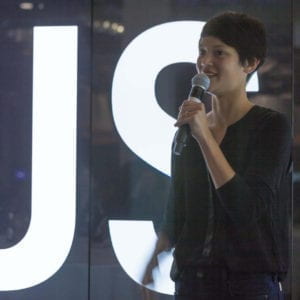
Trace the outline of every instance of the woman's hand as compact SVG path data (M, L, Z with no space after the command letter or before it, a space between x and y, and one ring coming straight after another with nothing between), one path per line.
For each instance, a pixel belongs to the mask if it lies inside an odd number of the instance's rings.
M180 105L180 110L177 121L174 125L178 127L183 126L181 125L188 124L190 127L192 136L198 141L202 139L210 130L208 126L208 122L205 107L203 103L202 102L198 102L191 100L185 100L181 106Z
M145 270L142 281L142 284L146 285L151 283L155 280L153 280L153 274L152 276L153 271L157 266L158 268L158 260L156 255L154 254L148 263Z
M165 233L161 232L158 234L158 238L155 245L155 248L147 265L145 269L144 274L142 280L142 284L146 285L153 282L153 277L152 273L155 268L158 267L158 255L162 252L170 249L170 243L169 239Z
M153 283L154 279L153 278L153 271L157 266L158 268L158 262L157 255L154 254L149 262L146 267L142 280L142 284L144 285L141 290L142 292L142 299L145 300L153 300L157 299L155 293L148 289L148 288L144 286L151 283Z
M177 122L176 121L175 126L181 126L187 123L191 129L191 133L198 143L200 147L205 160L213 182L216 189L222 186L232 178L235 174L235 173L219 146L226 132L227 127L222 124L224 120L218 121L222 126L217 127L218 123L209 126L204 104L189 100L185 100L181 106Z

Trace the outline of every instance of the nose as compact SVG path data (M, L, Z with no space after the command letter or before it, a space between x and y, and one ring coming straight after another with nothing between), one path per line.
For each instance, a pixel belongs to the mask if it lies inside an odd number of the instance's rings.
M206 53L206 54L202 55L204 54L198 56L197 61L197 69L198 71L202 71L208 66L214 65L213 64L212 56L210 54Z

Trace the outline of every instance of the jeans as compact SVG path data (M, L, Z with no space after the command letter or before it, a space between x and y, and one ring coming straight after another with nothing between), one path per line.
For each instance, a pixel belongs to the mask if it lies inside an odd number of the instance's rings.
M275 274L257 273L230 273L223 269L210 269L202 270L196 268L183 271L179 277L175 282L175 300L256 300L283 300L283 292L278 278Z

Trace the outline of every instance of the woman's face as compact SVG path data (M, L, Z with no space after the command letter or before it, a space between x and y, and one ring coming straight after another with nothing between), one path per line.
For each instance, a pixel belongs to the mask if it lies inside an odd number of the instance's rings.
M224 43L218 38L212 36L208 36L201 39L199 43L199 55L197 61L197 69L199 73L204 72L210 79L210 86L208 90L218 96L222 96L245 88L247 74L244 67L240 62L238 53L234 48Z

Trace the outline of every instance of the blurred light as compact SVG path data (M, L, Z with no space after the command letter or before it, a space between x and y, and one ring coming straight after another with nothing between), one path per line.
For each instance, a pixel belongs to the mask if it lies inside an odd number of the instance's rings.
M95 20L93 24L94 28L99 32L105 32L111 34L122 34L125 30L124 25L121 24L117 22L113 22L109 20L99 21L101 20Z
M38 9L41 10L43 10L45 7L44 3L39 3L38 5Z
M123 33L124 31L124 26L122 25L118 25L117 30L118 33Z
M108 29L110 26L110 21L106 21L108 20L104 21L102 26L104 27L102 28Z
M34 4L30 2L24 2L20 3L19 7L24 10L32 10L34 8Z
M117 31L119 25L116 23L112 23L111 26L112 30Z
M101 22L97 20L97 21L94 22L94 27L97 28L101 27Z
M15 173L15 177L18 179L25 179L26 175L26 173L25 172L21 170L17 170Z

